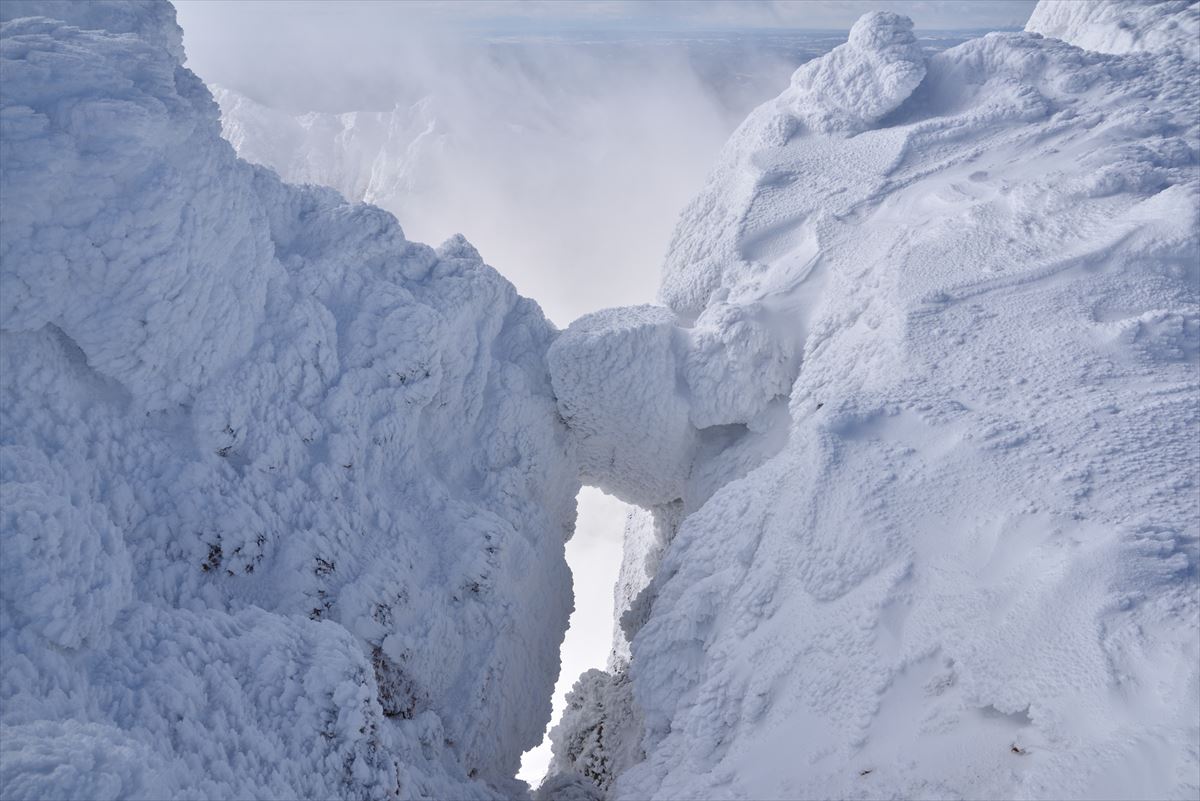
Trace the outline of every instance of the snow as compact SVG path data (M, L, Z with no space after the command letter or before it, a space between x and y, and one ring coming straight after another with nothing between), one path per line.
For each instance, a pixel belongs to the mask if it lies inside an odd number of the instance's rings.
M633 504L615 597L618 621L608 667L582 675L552 736L554 759L537 798L1194 798L1200 791L1200 486L1200 91L1187 41L1196 5L1038 7L1029 32L989 35L926 58L903 16L868 13L841 47L797 70L789 87L748 117L681 218L663 270L660 305L601 310L559 332L459 235L435 249L409 241L392 215L317 187L296 187L234 156L207 88L182 63L181 33L165 3L7 3L0 7L4 89L0 107L0 513L0 794L14 798L522 798L517 761L544 731L572 596L564 555L581 480Z
M1 794L7 797L170 798L492 798L518 796L517 761L544 731L572 595L562 549L573 527L578 479L565 428L557 419L545 359L556 330L460 237L434 249L408 241L392 215L319 188L286 186L273 173L238 160L220 133L218 110L205 86L181 64L180 32L167 3L4 3L0 257L0 505L4 556L0 584Z
M553 343L548 356L559 412L572 431L583 480L627 502L641 506L669 501L681 493L695 445L695 433L689 423L686 396L676 391L675 377L680 368L678 332L670 312L659 307L643 306L597 312L579 319Z
M1126 0L1122 2L1080 2L1076 0L1043 0L1036 6L1024 30L1063 40L1087 50L1116 54L1173 50L1194 60L1200 60L1200 4L1194 0Z
M223 84L213 92L221 107L224 132L242 158L275 170L286 182L321 184L394 213L412 237L437 242L456 231L464 233L522 293L536 298L549 319L562 328L583 314L604 307L652 300L657 283L657 267L679 210L700 185L716 152L750 107L772 93L793 59L778 64L779 42L696 34L691 38L569 34L520 37L475 32L451 42L428 31L392 24L393 33L350 33L352 15L338 15L345 40L375 42L360 48L344 42L345 54L314 35L312 58L282 56L276 61L260 50L246 57L247 34L194 31L193 70ZM311 8L266 46L278 51L300 31L325 27ZM251 25L255 8L215 11L201 5L181 12L181 18L229 15ZM369 9L358 18L404 16L406 7ZM231 65L251 61L241 81ZM280 91L279 83L307 88L304 93Z
M1200 132L1194 63L1164 38L1140 37L1151 53L1102 54L1029 33L988 35L924 60L924 79L872 79L875 64L919 66L903 56L908 25L876 15L855 28L880 31L799 69L790 89L755 111L729 142L706 187L680 218L660 294L673 316L646 308L595 315L581 325L589 342L612 341L582 367L550 359L558 399L603 397L611 381L626 409L598 426L571 426L590 448L598 430L620 464L658 464L663 454L679 495L658 491L627 527L626 560L617 592L622 624L607 673L586 675L555 734L557 775L546 787L590 779L611 798L1190 798L1200 792L1200 617L1195 579L1200 537ZM697 341L743 341L735 326L759 317L770 321L749 338L762 356L732 356L730 365L771 364L794 378L783 410L770 400L778 375L732 404L717 399L769 371L728 368L728 383L685 380L677 368ZM628 325L629 315L673 331L676 359L644 359L606 378L605 358L626 365L651 336ZM869 112L836 97L849 85L887 87L864 95ZM691 418L693 433L674 430L662 409ZM696 439L681 470L673 449ZM1125 12L1116 4L1092 13L1100 21ZM1173 5L1139 17L1154 26ZM631 680L633 706L614 694ZM645 758L610 775L639 749ZM617 401L573 402L592 411ZM729 415L696 412L710 402Z
M923 54L912 32L912 23L908 18L889 12L871 12L864 15L851 29L847 43L834 49L829 55L802 66L793 75L791 89L780 100L791 108L793 115L813 130L825 133L840 131L854 133L866 128L902 103L922 81L926 71Z

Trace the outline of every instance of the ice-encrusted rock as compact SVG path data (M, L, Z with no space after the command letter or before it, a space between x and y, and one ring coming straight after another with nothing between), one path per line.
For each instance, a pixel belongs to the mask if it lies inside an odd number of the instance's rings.
M521 297L459 236L434 249L407 241L393 216L323 189L286 186L270 171L241 162L220 135L217 107L201 81L182 65L180 32L168 3L0 3L0 189L0 670L0 795L6 798L491 798L519 796L518 759L544 730L572 597L562 546L573 526L577 471L552 393L544 356L556 333L535 304Z
M1193 60L1200 61L1200 2L1194 0L1042 0L1035 8L1024 30L1063 40L1087 50L1116 54L1150 51L1174 51Z
M312 112L296 115L266 106L232 90L213 85L213 97L221 107L222 135L232 143L240 158L275 169L287 182L302 184L311 183L334 188L348 198L374 204L398 214L409 207L436 168L439 159L452 156L445 153L445 134L429 97L408 106L398 106L389 111L357 111L341 113Z
M916 64L902 19L869 17L839 56L806 72L802 92L828 91L797 106L796 86L752 115L681 222L663 281L668 309L612 310L582 320L561 337L457 236L435 250L408 242L392 217L321 190L293 188L239 161L217 137L214 104L179 60L177 29L162 5L6 4L0 13L67 17L5 22L0 136L0 538L0 789L5 797L502 797L522 792L509 778L544 721L569 599L561 546L571 521L579 455L588 479L654 509L634 517L619 591L625 608L610 671L588 674L557 734L556 770L539 795L559 798L764 797L1194 797L1197 793L1197 543L1200 137L1194 68L1185 53L1103 55L1031 34L989 36Z
M72 0L6 0L2 18L6 21L26 17L41 17L68 22L72 25L87 30L103 30L113 34L131 34L139 39L168 51L171 56L181 62L185 60L181 29L177 22L174 10L170 3L153 0L89 0L83 3Z
M611 309L587 315L571 325L552 345L548 359L560 414L570 428L584 480L630 503L651 508L683 499L696 454L709 446L708 440L728 438L716 429L728 426L761 429L771 425L765 413L772 401L786 396L796 371L793 337L777 326L769 309L757 304L717 303L689 327L668 309L652 306Z
M632 688L627 671L619 669L611 673L594 669L581 675L566 698L567 707L550 736L553 744L553 756L547 774L552 777L580 776L602 793L608 792L615 778L645 756L640 748L641 722L632 698ZM552 782L540 789L539 796L551 801L557 801L559 795L544 792L556 785Z
M572 431L584 480L627 502L644 506L666 503L681 497L696 443L695 431L689 421L686 394L679 389L684 334L675 326L675 315L662 307L644 306L595 312L573 323L553 344L547 356L560 413Z
M790 89L780 100L795 116L811 129L823 133L839 132L852 133L865 129L906 100L925 77L925 58L913 34L911 19L891 12L877 11L866 14L851 28L847 42L823 57L802 65L793 75Z
M631 517L619 594L626 604L612 666L629 672L644 759L615 778L609 798L1194 797L1200 790L1197 763L1200 625L1194 570L1200 559L1200 180L1200 99L1193 60L1173 48L1109 56L1025 32L990 35L928 58L924 77L900 103L850 135L834 124L824 133L790 102L767 102L735 133L703 192L683 214L664 272L662 298L694 330L728 305L771 309L803 351L784 426L705 440L697 449L666 537L649 512ZM594 675L585 713L554 734L596 765L630 745L628 737L588 738L605 706Z
M48 642L65 649L77 649L86 645L104 644L109 627L132 599L131 565L123 538L104 507L78 490L68 473L41 452L29 448L0 447L0 529L7 534L4 544L6 566L0 596L14 615L14 624L36 632Z

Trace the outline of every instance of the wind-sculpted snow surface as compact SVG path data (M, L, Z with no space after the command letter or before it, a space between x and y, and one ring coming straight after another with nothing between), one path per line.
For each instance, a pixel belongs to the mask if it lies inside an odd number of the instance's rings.
M589 778L612 798L1194 798L1200 791L1200 629L1196 583L1200 519L1200 131L1196 63L1175 48L1110 56L1030 33L988 35L917 63L907 43L908 22L886 14L860 20L848 44L799 70L791 88L756 111L730 141L708 185L681 218L663 277L662 298L674 314L637 310L682 343L673 362L637 363L639 394L622 393L626 423L604 433L619 462L649 464L667 451L639 427L674 431L669 415L689 411L695 444L669 472L684 487L673 503L660 493L630 525L619 596L631 658L618 641L608 678L587 675L555 736L554 788ZM714 414L696 411L731 388L687 379L688 349L759 311L794 378L787 402ZM616 310L589 320L580 335L630 355L646 336ZM569 331L552 351L552 375L561 400L606 386L599 355L592 370L562 371L553 356L575 336ZM857 86L879 88L856 106L841 95ZM645 758L612 779L607 774L640 748ZM636 750L623 733L631 719L642 721ZM764 398L778 384L755 371ZM616 691L630 678L633 705Z
M0 533L4 548L0 574L0 795L6 798L483 798L512 796L519 755L542 736L571 600L562 546L573 524L577 474L544 365L554 329L459 237L434 250L408 241L391 215L322 189L285 186L269 171L239 161L220 135L217 106L202 83L181 64L180 32L166 3L4 3L2 28L0 272Z
M902 103L920 83L925 74L924 56L912 32L912 23L908 18L889 12L872 12L863 16L851 29L847 43L823 58L812 61L798 69L793 76L791 89L780 99L790 107L793 116L814 130L825 133L840 131L853 133L866 128Z
M1065 41L1087 50L1118 54L1136 52L1174 50L1194 60L1200 60L1200 3L1196 0L1090 0L1084 3L1077 0L1041 0L1026 24L1026 30Z

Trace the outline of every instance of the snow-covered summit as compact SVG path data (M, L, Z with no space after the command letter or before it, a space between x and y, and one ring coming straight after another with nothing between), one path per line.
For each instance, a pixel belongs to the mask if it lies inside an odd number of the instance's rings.
M679 415L709 397L679 369L640 372L637 393L609 441L648 446L645 455L617 451L623 462L655 459L689 442L680 495L631 518L618 598L621 625L609 673L586 675L556 731L553 788L594 787L613 798L1185 798L1200 792L1197 567L1200 554L1200 95L1194 61L1174 48L1112 56L1029 33L992 34L920 61L908 57L908 21L876 15L855 26L882 35L851 43L801 68L785 93L760 107L732 137L704 190L682 215L664 271L661 297L676 318L643 309L683 352L707 330L721 333L748 314L771 321L763 333L798 353L786 389L755 416L698 417L671 443L669 419L654 423L655 439L635 428L663 414L667 397ZM646 334L615 310L589 320L578 335L624 353ZM570 331L552 349L551 370L559 401L604 383L590 371L562 371L553 355L574 336ZM861 84L879 103L863 114L841 92ZM852 124L825 124L836 107L853 111ZM750 385L732 372L722 388Z
M631 517L618 598L620 619L609 670L585 673L557 730L547 798L1195 797L1200 790L1197 565L1200 561L1200 96L1193 57L1170 45L1106 54L1034 33L994 34L925 58L903 16L868 14L843 46L798 70L781 96L757 109L730 140L702 192L683 213L663 273L662 305L602 310L558 332L459 236L435 249L408 241L393 216L317 187L294 187L234 156L207 88L184 66L172 10L160 3L21 3L0 4L0 538L0 794L7 798L493 798L521 796L516 760L541 735L571 599L563 553L580 476L644 507ZM1171 5L1122 18L1148 43L1169 11L1185 29L1195 6ZM1091 35L1078 19L1063 34L1083 44Z
M851 29L847 42L826 56L800 67L793 76L791 90L780 99L789 106L795 116L817 131L828 133L839 130L853 133L866 128L902 103L920 83L925 74L925 60L908 18L889 12L872 12L863 16Z
M1060 39L1087 50L1116 54L1151 51L1156 52L1172 50L1194 60L1200 60L1200 3L1195 0L1041 0L1028 20L1025 30Z

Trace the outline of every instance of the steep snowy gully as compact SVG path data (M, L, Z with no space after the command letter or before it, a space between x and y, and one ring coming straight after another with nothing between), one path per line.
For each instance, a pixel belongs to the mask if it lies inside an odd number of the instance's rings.
M320 188L293 186L234 156L207 88L184 66L180 32L168 3L9 0L1 6L0 171L0 534L0 794L7 798L506 798L528 793L512 776L545 725L572 593L563 554L581 481L633 503L616 603L621 617L608 670L584 674L554 732L554 761L539 798L1194 797L1200 789L1197 569L1200 365L1200 142L1195 50L1200 4L1040 4L1025 34L993 34L926 57L903 16L871 12L854 25L846 44L797 70L787 91L755 111L732 137L703 191L682 214L664 269L660 305L598 311L558 332L459 236L434 249L408 241L392 216Z

